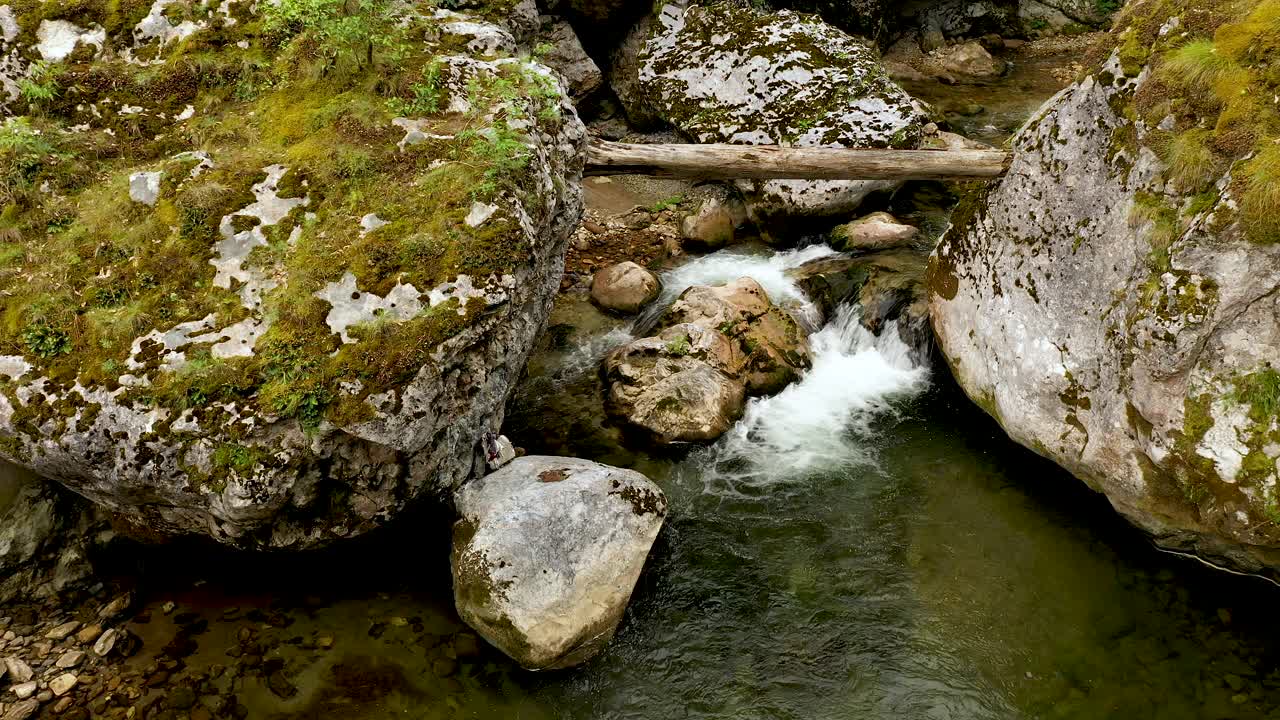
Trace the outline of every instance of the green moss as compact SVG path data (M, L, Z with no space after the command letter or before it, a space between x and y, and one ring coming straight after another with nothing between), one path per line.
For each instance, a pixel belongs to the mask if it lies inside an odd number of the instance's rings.
M373 416L364 396L408 381L442 343L482 317L482 300L461 309L453 300L408 321L355 329L361 344L342 347L324 322L329 306L314 294L350 269L364 292L384 293L399 282L427 290L467 273L478 283L519 270L534 258L516 218L499 213L477 229L464 223L472 203L501 195L533 196L532 156L520 129L531 121L552 133L560 121L557 85L522 61L507 63L490 79L480 75L466 89L470 113L444 113L444 46L424 23L400 22L390 0L287 0L259 5L265 16L256 18L245 3L235 3L236 24L216 24L141 60L164 60L148 67L124 62L114 54L76 59L30 77L53 92L34 91L0 127L0 309L0 354L23 354L62 391L75 382L115 389L138 337L211 316L216 328L256 315L271 323L249 357L215 359L209 343L183 349L187 362L166 371L160 344L146 341L134 358L152 385L127 389L122 402L192 413L204 427L235 434L222 403L315 426L323 420L357 422ZM232 231L245 231L257 223L234 213L255 201L250 189L276 162L290 168L277 186L278 195L309 200L274 227L260 228L268 243L250 253L246 266L280 281L253 311L243 308L238 287L215 288L213 260L228 215ZM131 45L130 29L147 13L151 0L77 0L18 4L25 46L42 18L67 18L87 27L97 22ZM435 125L426 129L450 138L399 150L403 131L390 123L401 109ZM164 171L160 200L151 208L129 200L129 175L141 169ZM22 407L14 424L33 436L56 412ZM198 161L171 155L195 149L210 153L216 166L190 178ZM372 211L390 223L378 231L360 234L357 219ZM354 398L337 391L339 383L359 379L366 390ZM211 4L180 6L207 20ZM110 110L128 104L146 109L128 116ZM183 123L171 119L190 105L195 116ZM483 15L510 2L484 2ZM88 115L89 104L103 109L102 118Z

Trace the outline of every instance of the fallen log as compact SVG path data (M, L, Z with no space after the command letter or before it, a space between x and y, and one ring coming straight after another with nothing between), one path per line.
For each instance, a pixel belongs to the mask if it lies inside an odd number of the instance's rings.
M732 145L728 144L629 144L594 140L588 148L585 175L631 174L713 180L761 179L852 180L933 180L1000 177L1007 169L1012 154L1001 150L906 150Z

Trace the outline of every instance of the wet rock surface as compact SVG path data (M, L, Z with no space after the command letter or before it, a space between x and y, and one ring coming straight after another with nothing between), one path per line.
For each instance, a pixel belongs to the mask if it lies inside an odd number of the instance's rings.
M596 304L605 309L626 314L634 314L658 297L661 289L659 280L652 272L631 261L627 261L603 269L597 272L593 278L591 288L591 297Z
M455 499L460 517L455 526L452 561L455 598L459 615L488 641L529 669L553 669L578 665L598 653L614 634L668 508L660 488L638 473L578 459L537 456L520 458L501 470L471 482L459 490Z

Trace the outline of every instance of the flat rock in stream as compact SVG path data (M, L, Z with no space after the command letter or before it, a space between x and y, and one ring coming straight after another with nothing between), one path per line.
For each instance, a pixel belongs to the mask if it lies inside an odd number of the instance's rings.
M465 484L454 496L460 518L454 526L452 561L455 601L460 617L489 642L528 669L554 669L574 666L597 654L613 636L652 545L664 521L668 502L660 489L640 473L573 458L530 456L517 459L498 471Z

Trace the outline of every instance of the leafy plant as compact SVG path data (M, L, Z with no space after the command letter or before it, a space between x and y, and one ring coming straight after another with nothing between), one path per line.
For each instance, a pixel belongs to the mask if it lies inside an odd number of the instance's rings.
M676 356L682 356L686 355L691 351L692 347L688 337L681 335L669 341L666 347L669 354Z
M44 359L50 359L70 352L71 348L70 338L66 332L43 323L38 323L27 328L23 334L24 343L32 354Z
M659 213L678 206L685 201L685 196L683 194L661 199L649 208L650 212L655 213Z
M33 106L39 106L55 99L58 94L58 88L56 80L55 66L46 61L38 61L31 64L26 77L20 78L17 82L19 96Z
M388 99L387 104L388 111L394 114L404 116L419 116L435 114L441 110L441 105L444 95L441 85L441 76L442 64L436 61L431 63L425 68L422 81L412 84L409 89L413 96L410 100L397 97Z
M279 0L275 3L261 3L264 32L281 43L300 35L315 43L315 53L322 59L325 71L335 71L341 74L358 71L380 60L394 62L404 53L402 34L395 23L389 0Z

